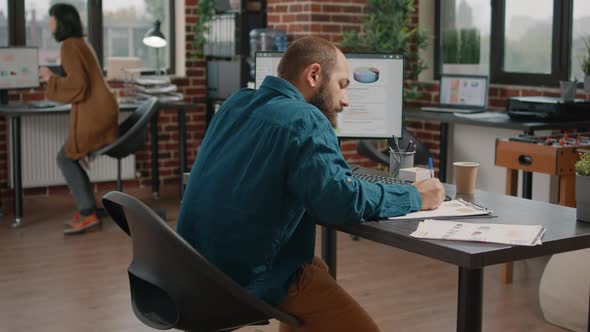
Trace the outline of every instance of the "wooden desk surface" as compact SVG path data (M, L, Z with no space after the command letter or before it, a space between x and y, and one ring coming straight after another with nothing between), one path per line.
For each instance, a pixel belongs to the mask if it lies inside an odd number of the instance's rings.
M409 235L416 230L418 222L397 221L377 222L370 222L354 225L323 225L331 228L384 244L471 269L529 258L586 248L590 247L590 223L576 221L576 210L572 208L488 192L477 191L472 197L460 196L489 208L493 210L497 218L482 218L460 219L467 222L480 223L523 224L527 225L540 224L545 226L547 230L542 239L543 245L530 247L495 244L462 242L458 241L428 240L416 239ZM455 190L453 185L445 185L449 196L455 197Z

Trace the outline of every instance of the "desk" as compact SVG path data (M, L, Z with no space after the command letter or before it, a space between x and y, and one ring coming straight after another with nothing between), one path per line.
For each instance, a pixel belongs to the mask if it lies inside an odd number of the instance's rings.
M524 121L505 118L472 119L460 116L456 116L452 113L448 113L426 112L419 109L408 109L404 111L404 118L408 120L413 120L434 121L440 123L440 152L439 175L441 182L446 182L448 149L449 123L465 124L469 125L498 128L521 130L524 134L533 135L535 130L571 128L590 128L590 120L562 121ZM523 172L523 180L522 189L523 197L530 199L532 196L532 172Z
M30 108L25 104L9 104L7 105L0 105L0 116L10 118L12 127L11 138L11 159L14 172L13 177L13 193L14 215L12 226L16 228L20 226L22 222L23 212L23 200L21 166L21 117L34 115L68 113L71 109L71 105L67 104L49 108ZM175 109L178 113L179 137L179 175L181 178L186 168L186 161L185 157L186 147L186 117L185 110L196 105L185 103L160 103L159 110L164 109ZM157 199L159 195L158 147L158 112L152 117L150 130L151 142L152 192ZM119 104L120 111L125 112L130 112L135 110L139 104ZM180 195L182 195L182 186L180 186Z
M483 269L487 266L586 248L590 248L590 223L576 222L575 209L571 208L494 193L479 191L469 199L493 210L498 217L493 219L483 218L464 219L466 222L481 223L489 223L492 219L494 223L511 224L543 224L546 228L542 245L532 247L450 241L416 239L409 235L416 230L418 222L370 222L353 225L324 225L322 243L323 255L331 270L336 264L335 241L324 247L325 233L335 233L336 230L452 264L458 266L458 286L457 331L474 332L482 330ZM447 192L451 197L455 196L454 186L445 185Z

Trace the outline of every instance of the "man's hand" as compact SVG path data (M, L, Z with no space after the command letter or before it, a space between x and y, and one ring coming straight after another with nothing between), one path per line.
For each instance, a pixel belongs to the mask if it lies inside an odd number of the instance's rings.
M420 194L422 199L422 210L429 210L437 208L445 199L445 191L443 186L439 180L435 178L432 178L417 182L413 184L416 187Z
M53 74L51 70L47 67L44 66L39 68L39 76L41 81L44 82L48 82L50 78Z

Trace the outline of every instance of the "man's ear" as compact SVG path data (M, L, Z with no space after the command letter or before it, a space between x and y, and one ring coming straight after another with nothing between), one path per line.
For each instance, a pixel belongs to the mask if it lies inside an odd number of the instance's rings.
M321 75L321 68L320 64L316 63L309 65L305 70L305 82L310 86L308 87L314 88L318 87L320 85Z

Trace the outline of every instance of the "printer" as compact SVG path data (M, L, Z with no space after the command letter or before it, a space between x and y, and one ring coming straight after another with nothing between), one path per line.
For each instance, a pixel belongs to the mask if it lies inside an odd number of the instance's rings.
M529 120L553 121L568 120L583 120L590 119L590 101L581 99L577 99L565 102L560 97L532 96L530 97L517 97L509 98L507 102L507 112L510 117L514 119Z

